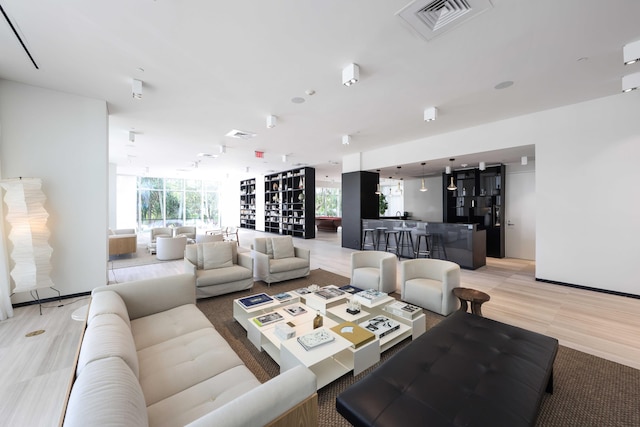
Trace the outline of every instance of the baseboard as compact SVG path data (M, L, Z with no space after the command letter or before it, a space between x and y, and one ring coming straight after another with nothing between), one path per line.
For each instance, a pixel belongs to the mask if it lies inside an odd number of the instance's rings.
M632 294L610 290L596 288L574 284L567 283L558 281L544 279L535 277L535 280L541 282L553 284L563 286L585 290L614 295L620 296L637 299L640 299L640 295Z
M91 290L86 292L78 293L75 294L65 295L58 297L52 297L39 300L41 304L68 299L87 296L91 296ZM12 304L12 307L15 308L38 304L38 301L34 300L18 303Z

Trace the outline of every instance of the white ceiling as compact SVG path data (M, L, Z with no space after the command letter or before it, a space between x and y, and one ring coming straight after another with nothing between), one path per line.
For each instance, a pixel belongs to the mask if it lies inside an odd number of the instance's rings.
M640 0L490 0L493 7L427 42L395 14L410 2L406 0L280 0L276 1L134 0L0 0L1 5L23 38L39 68L35 69L5 20L0 20L0 78L108 101L110 158L122 173L170 175L195 163L199 152L218 154L223 144L227 152L215 159L202 159L196 172L181 172L182 176L227 174L247 177L306 164L317 168L317 178L340 179L342 156L515 116L620 93L622 75L640 71L640 65L622 65L622 46L640 39ZM484 162L518 161L523 152L533 156L533 146L483 156ZM360 65L360 81L349 88L341 84L342 69L352 61ZM224 136L233 128L258 134L249 141ZM132 78L144 81L142 100L131 98ZM423 121L424 108L438 106L438 119L432 123ZM416 163L402 168L408 176L421 174L419 158ZM279 117L276 128L266 129L266 117L271 114ZM514 81L513 86L499 91L493 88L502 81ZM127 147L129 130L136 132L135 147ZM343 147L341 140L344 133L352 136L351 144ZM302 104L291 103L293 97L305 98ZM264 151L264 159L255 158L254 151ZM471 156L460 161L471 163L480 160Z

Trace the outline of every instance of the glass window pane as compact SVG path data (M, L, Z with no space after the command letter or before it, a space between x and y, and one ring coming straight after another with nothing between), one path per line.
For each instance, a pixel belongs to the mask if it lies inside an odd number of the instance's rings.
M185 190L190 191L196 191L200 192L202 187L202 181L200 180L185 180L184 182L185 186Z
M165 216L167 225L182 225L183 221L183 192L173 191L166 191L166 214Z
M163 178L138 177L138 189L152 189L163 190Z
M184 181L181 179L166 179L165 182L167 191L173 190L176 191L182 191L183 189L183 185Z
M220 225L219 221L219 217L218 202L219 202L218 193L214 192L207 192L204 197L203 206L203 213L202 218L204 223L204 227L209 228L215 228Z
M185 194L185 214L186 224L194 224L196 220L200 219L201 207L201 192L187 191Z
M163 226L163 192L159 191L139 190L138 206L138 210L140 217L139 221L141 229Z

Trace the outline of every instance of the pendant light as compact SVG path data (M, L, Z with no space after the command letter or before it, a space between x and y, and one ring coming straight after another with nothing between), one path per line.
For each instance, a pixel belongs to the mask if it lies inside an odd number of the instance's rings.
M380 185L378 182L377 187L377 188L375 192L376 195L380 195L382 194L381 191Z
M428 190L425 185L424 170L425 162L423 162L421 163L422 167L422 176L423 174L421 181L421 187L419 190L420 192L424 192L428 191Z
M450 178L450 183L448 187L447 188L448 190L453 191L457 190L457 186L454 183L454 179L452 175ZM454 160L454 158L451 158L450 161L452 165ZM452 168L448 168L451 173L453 172Z

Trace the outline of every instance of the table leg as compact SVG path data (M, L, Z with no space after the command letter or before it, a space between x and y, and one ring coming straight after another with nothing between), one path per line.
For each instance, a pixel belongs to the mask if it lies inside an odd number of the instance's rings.
M471 304L472 313L477 315L481 317L483 316L481 310L481 306L483 302L479 302L473 301Z
M468 306L467 301L461 298L458 298L460 302L460 306L459 310L462 311L466 312L468 310Z

